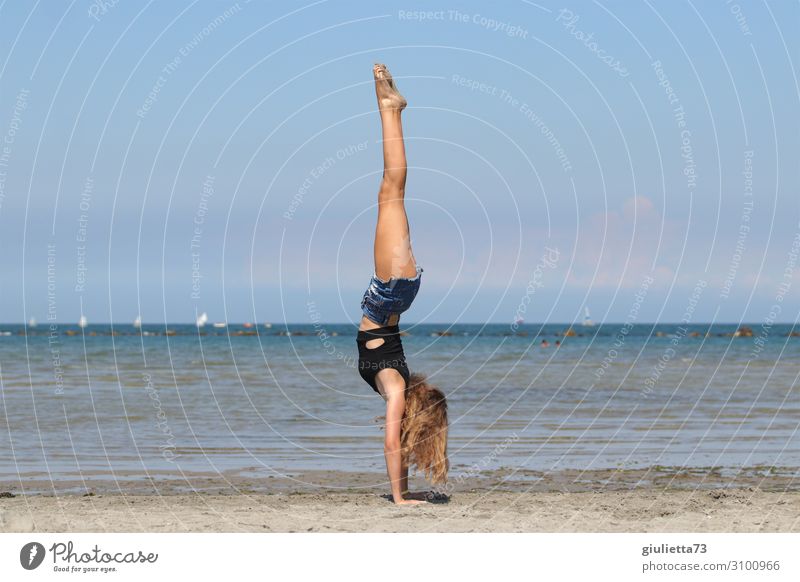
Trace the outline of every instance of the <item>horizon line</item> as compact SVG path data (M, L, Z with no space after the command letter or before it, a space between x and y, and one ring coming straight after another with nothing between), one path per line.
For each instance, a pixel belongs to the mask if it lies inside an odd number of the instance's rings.
M687 323L682 321L639 321L630 323L625 321L618 321L596 322L591 325L584 325L580 322L571 323L567 322L527 322L511 323L498 321L476 322L418 322L410 321L406 325L506 325L510 326L551 325L559 325L585 328L598 327L604 325L678 325L682 324L687 326L702 325L721 325L762 326L765 322L755 322L741 321L737 322L723 321L715 322L705 321L691 322ZM226 326L240 326L249 325L253 327L305 325L358 325L358 322L265 322L259 323L244 321L242 322L208 322L201 327L214 327L214 323L222 323ZM0 326L6 325L11 326L38 327L46 327L50 325L78 326L80 322L59 322L37 321L35 326L31 326L24 322L0 322ZM161 322L141 322L140 326L187 325L197 326L195 321L177 321ZM116 322L102 321L98 322L87 323L87 326L134 326L133 322L120 323ZM799 322L787 321L773 321L770 325L797 325Z

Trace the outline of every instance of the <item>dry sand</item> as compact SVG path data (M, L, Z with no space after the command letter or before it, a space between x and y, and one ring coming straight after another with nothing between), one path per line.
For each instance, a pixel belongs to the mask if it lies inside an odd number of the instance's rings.
M0 483L0 532L483 532L800 532L800 495L795 478L765 476L759 471L731 479L711 470L690 473L651 469L643 471L560 472L543 475L498 472L490 477L458 483L447 500L411 507L395 507L383 493L386 489L375 474L308 474L286 478L265 479L244 475L195 475L190 479L110 481L94 480L88 492L83 483L58 482L57 488L46 482Z
M37 496L0 499L0 531L9 532L432 532L800 532L800 493L780 493L744 490L708 491L629 491L558 493L477 492L456 494L446 503L398 508L379 495L351 493L300 494L128 496L119 495L50 497Z

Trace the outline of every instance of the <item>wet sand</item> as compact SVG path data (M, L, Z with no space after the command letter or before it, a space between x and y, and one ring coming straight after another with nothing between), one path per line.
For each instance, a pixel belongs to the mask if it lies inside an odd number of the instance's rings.
M351 473L306 474L265 479L244 475L195 475L186 480L173 478L148 481L141 479L94 480L89 488L82 482L59 482L55 488L47 482L25 481L25 493L11 483L0 483L0 532L488 532L800 532L800 491L796 479L755 470L732 477L713 469L682 471L660 468L646 470L562 472L539 475L506 470L454 482L445 495L441 491L435 502L413 507L395 507L386 497L386 488L379 475ZM417 490L424 484L417 479L411 487Z

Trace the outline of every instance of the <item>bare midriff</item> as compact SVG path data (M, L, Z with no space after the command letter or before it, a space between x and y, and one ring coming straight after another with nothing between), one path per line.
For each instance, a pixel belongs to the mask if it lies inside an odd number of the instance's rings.
M359 330L365 331L379 328L384 327L376 323L367 317L363 315L360 324ZM387 326L397 325L399 322L399 314L392 314L389 319L386 325Z

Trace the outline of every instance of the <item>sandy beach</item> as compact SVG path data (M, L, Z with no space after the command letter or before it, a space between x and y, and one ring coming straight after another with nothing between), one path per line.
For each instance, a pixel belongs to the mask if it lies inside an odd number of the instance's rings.
M40 496L0 500L0 531L9 532L634 532L800 532L800 494L767 492L735 489L707 491L644 491L593 493L537 493L481 492L456 494L447 503L398 508L379 495L348 493L241 495L215 495L50 497Z
M388 499L375 474L306 474L301 477L260 480L235 475L194 477L190 486L178 479L156 481L97 481L81 494L78 483L59 483L54 492L12 493L7 482L0 494L0 532L597 532L800 532L800 492L792 478L743 475L731 480L713 472L681 474L664 470L631 471L559 472L532 480L530 475L502 474L456 483L448 496L440 495L436 502L414 507L397 508ZM425 484L415 480L411 489L418 490Z

